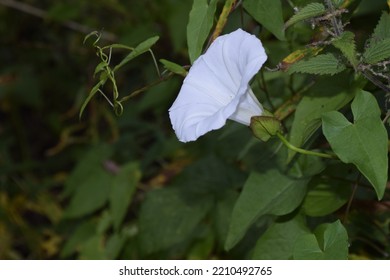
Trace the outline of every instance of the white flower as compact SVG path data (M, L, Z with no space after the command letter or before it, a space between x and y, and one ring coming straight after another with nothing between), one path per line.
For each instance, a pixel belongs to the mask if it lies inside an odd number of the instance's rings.
M169 110L170 119L178 139L183 142L193 141L210 131L218 129L225 125L227 118L249 126L251 117L261 115L263 111L262 106L253 93L249 85L250 81L259 70L267 58L261 42L254 36L240 29L231 33L218 37L211 45L205 54L199 57L194 63L184 81L178 96Z

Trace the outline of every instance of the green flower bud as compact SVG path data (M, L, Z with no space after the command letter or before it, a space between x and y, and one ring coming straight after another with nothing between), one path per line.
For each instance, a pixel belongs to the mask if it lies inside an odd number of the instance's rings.
M254 116L251 118L250 127L255 137L265 142L269 140L272 136L276 136L277 132L281 131L281 124L279 120L274 117L267 114L266 116Z

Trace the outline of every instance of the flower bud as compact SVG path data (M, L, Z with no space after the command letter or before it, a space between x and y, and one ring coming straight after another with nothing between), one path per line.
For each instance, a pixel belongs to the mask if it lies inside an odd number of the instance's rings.
M265 142L269 140L272 136L276 136L277 132L281 131L281 125L280 121L273 116L271 115L265 115L263 116L253 116L251 119L250 127L255 137Z

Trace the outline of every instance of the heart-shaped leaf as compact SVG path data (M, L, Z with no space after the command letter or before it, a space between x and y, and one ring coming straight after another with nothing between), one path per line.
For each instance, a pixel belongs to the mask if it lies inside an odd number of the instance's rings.
M298 179L292 178L282 173L276 169L271 169L266 172L260 173L252 172L246 182L238 200L233 210L231 222L225 246L226 249L230 249L238 243L252 225L262 216L266 214L280 215L284 215L289 213L296 209L302 201L306 191L306 186L309 179Z
M306 226L304 217L302 215L298 215L290 220L275 223L268 228L266 232L262 235L258 241L254 250L252 258L255 259L281 260L292 259L293 251L297 238L305 234L310 233Z
M338 260L347 259L348 255L348 236L346 230L339 220L331 224L323 224L317 227L313 234L303 234L296 240L294 250L294 259L309 260Z
M351 101L355 95L360 82L358 81L350 82L347 73L339 75L335 78L324 77L319 79L310 91L302 99L297 107L294 119L290 133L290 143L300 148L313 134L321 125L321 117L323 113L341 109L343 107ZM290 161L296 153L290 149L288 152L288 160Z
M380 111L376 99L369 93L361 90L356 96L351 106L354 119L354 123L349 122L341 113L334 111L323 114L322 118L323 126L323 132L334 151L344 163L353 163L373 186L377 194L378 200L383 197L387 181L388 161L388 147L387 145L388 141L387 132L380 118Z

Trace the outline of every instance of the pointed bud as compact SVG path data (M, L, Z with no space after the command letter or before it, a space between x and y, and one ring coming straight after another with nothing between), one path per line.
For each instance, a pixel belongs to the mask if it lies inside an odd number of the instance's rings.
M277 132L281 131L281 125L280 121L270 114L265 114L262 116L254 116L251 118L250 127L255 137L265 142L269 140L272 136L276 136Z

